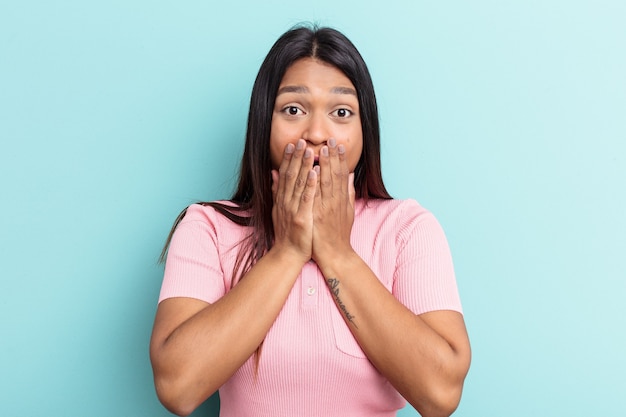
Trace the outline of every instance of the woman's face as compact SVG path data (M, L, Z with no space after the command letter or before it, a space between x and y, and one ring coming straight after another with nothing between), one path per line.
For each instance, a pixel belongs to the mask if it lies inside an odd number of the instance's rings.
M321 149L330 138L334 138L338 145L342 143L346 150L348 169L353 172L361 156L363 145L363 139L358 100L356 90L350 80L338 69L330 65L311 58L305 58L297 61L287 69L278 89L272 119L270 139L270 150L273 169L278 169L283 158L284 150L288 143L295 144L301 137L313 151L317 162Z

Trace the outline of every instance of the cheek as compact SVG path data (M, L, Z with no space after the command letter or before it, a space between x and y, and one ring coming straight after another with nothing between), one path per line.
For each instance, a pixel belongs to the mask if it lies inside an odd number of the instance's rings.
M280 136L279 134L280 128L278 127L275 119L273 119L271 125L269 147L270 145L270 155L273 168L277 169L280 164L281 157L279 149L280 147Z
M278 169L278 166L279 168L282 158L282 153L283 153L281 148L273 138L271 136L270 141L270 155L273 169Z
M362 137L359 135L351 139L346 140L346 145L348 149L348 165L351 173L353 172L360 159L362 152L363 146Z
M361 157L362 153L362 147L359 146L357 150L356 148L350 157L350 171L353 172L357 165Z
M273 168L278 169L283 159L285 147L290 143L295 144L300 137L302 137L302 133L299 128L299 127L292 124L281 123L280 119L274 119L271 124L270 143L270 151Z

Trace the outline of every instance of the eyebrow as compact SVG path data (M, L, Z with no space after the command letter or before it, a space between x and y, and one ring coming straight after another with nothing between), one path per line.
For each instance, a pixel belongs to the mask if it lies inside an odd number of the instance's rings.
M294 93L305 94L309 93L309 89L304 86L293 86L289 85L280 88L277 93L277 96L284 93ZM356 90L352 88L346 87L334 87L329 91L333 94L347 94L357 96Z
M309 89L303 86L293 86L289 85L283 87L278 90L277 95L279 95L285 93L299 93L303 94L305 93L309 93Z
M336 94L347 94L357 96L357 93L355 89L347 87L335 87L331 89L331 93Z

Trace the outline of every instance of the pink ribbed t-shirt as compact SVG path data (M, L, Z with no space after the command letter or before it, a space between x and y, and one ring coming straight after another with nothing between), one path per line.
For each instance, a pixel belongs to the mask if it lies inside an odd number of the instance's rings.
M406 402L368 360L349 330L333 300L322 275L314 262L305 264L281 311L265 339L256 378L254 355L219 389L221 417L277 417L340 416L344 417L393 416ZM391 293L416 314L437 310L452 310L462 312L449 247L442 229L433 215L413 200L370 200L366 205L361 199L355 202L355 218L351 236L352 246ZM213 303L232 288L231 277L239 243L250 230L233 223L210 207L191 205L175 232L169 249L159 301L173 297L190 297Z

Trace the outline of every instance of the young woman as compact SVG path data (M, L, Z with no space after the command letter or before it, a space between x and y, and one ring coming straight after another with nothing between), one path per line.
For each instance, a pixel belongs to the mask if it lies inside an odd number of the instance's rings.
M347 38L333 29L299 27L284 34L273 46L260 69L252 91L245 148L237 191L229 201L195 204L186 209L177 220L170 237L165 272L150 348L157 393L163 404L175 414L186 415L219 389L222 416L392 416L409 401L424 417L450 415L457 407L470 361L470 350L447 241L434 216L412 200L392 200L382 183L377 106L371 79L362 57Z

